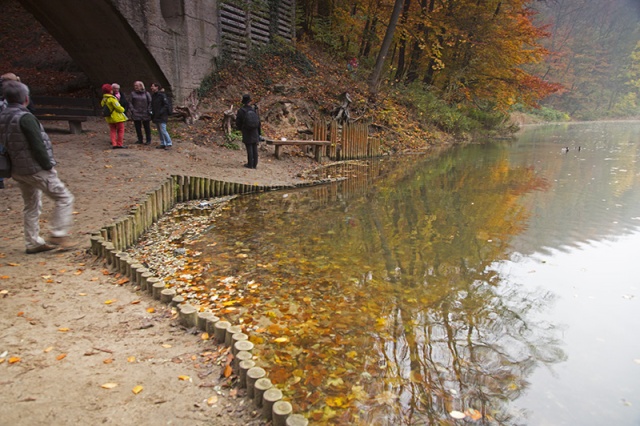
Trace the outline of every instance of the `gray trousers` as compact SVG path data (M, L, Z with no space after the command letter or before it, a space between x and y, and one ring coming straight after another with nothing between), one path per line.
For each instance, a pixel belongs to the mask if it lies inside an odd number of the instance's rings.
M72 222L72 218L74 197L59 178L56 171L53 169L48 171L44 170L32 175L13 175L12 177L18 183L24 202L23 216L24 220L24 236L27 249L31 249L46 243L40 235L40 227L39 220L42 209L42 192L54 201L55 205L49 223L51 235L55 237L64 237L68 235Z

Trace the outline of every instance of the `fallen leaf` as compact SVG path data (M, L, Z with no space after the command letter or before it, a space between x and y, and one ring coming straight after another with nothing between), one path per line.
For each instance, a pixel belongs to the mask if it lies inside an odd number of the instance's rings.
M57 359L58 361L63 359L68 355L64 353L60 354L56 357L56 361Z
M476 421L482 418L482 415L480 411L473 409L469 409L464 413L467 415L474 421Z
M18 318L19 317L24 316L24 312L21 311L17 313Z
M16 263L8 263L8 266L16 267L21 265L17 263Z
M10 276L6 275L2 275L4 276L0 276L0 279L10 279Z
M52 351L54 347L52 346L49 347L45 349L44 348L44 353L47 353L51 351L51 349Z
M224 377L226 378L230 377L233 371L231 365L226 365L224 372Z
M106 383L100 386L103 388L106 389L112 389L118 386L118 384L116 383Z
M112 300L110 299L104 302L104 303L108 305L109 305L115 302L117 300Z
M134 356L129 356L127 359L128 362L131 363L135 362L136 361L136 357Z
M170 348L173 346L169 344L163 344L162 347L165 348Z
M137 395L138 394L143 390L143 386L139 385L136 385L132 390L133 393Z
M209 334L205 332L201 334L201 340L209 340Z
M87 296L87 293L80 293L77 295L82 296Z
M102 363L107 364L111 364L113 362L113 358L108 358L102 361L104 362Z
M188 376L184 375L180 375L179 377L178 375L179 380L184 381L191 381L191 378Z
M136 304L139 304L140 302L140 300L135 300L130 303L134 305Z
M280 338L276 338L274 341L278 343L283 343L288 341L288 338L286 337L278 337Z
M149 313L153 313L155 312L155 308L151 307L150 307L145 310Z
M61 327L63 328L59 328L58 331L61 332L66 332L70 331L70 329L65 327Z
M211 406L217 403L218 399L217 395L213 395L207 399L207 403L210 407Z
M17 363L21 361L21 358L19 357L11 357L8 359L8 363L11 364Z
M451 417L452 417L455 419L463 419L467 416L464 413L459 411L454 410L449 413Z

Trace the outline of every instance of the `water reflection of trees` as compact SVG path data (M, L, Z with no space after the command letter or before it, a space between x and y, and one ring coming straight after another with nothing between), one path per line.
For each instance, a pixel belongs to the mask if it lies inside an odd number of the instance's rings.
M339 424L437 424L449 422L451 410L459 411L488 423L511 424L513 416L508 404L527 387L527 378L538 364L563 360L552 326L533 320L534 314L553 301L550 294L526 293L514 283L505 283L489 265L508 256L509 240L522 229L527 214L518 203L520 195L545 186L529 168L511 169L499 152L483 161L469 149L467 156L457 153L432 160L415 161L396 167L382 164L375 172L386 177L373 186L368 175L359 183L350 182L352 190L344 192L337 186L237 200L217 222L222 224L211 235L217 243L208 256L216 260L207 273L218 276L242 271L245 282L260 282L262 293L245 298L245 305L231 313L265 336L260 342L263 356L271 361L270 374L297 406L309 411L313 420ZM239 241L253 260L237 263L228 253L236 250ZM272 343L281 334L287 335L287 345Z

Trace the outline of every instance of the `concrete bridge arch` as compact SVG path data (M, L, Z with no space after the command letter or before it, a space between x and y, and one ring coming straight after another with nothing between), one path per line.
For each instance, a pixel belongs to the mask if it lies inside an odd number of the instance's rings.
M173 94L177 102L181 102L197 88L204 77L214 70L214 58L219 55L218 5L215 0L20 0L23 7L32 14L59 43L83 70L93 84L99 87L103 83L119 82L125 92L131 90L133 81L142 80L148 87L151 82L159 83Z

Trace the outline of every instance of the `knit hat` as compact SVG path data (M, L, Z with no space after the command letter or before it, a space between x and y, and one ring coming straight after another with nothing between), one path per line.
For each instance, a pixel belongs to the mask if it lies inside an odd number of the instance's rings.
M105 94L111 94L112 92L112 85L110 84L103 84L102 87L102 93Z
M249 94L244 94L242 97L242 104L248 104L251 100L251 98Z

